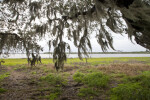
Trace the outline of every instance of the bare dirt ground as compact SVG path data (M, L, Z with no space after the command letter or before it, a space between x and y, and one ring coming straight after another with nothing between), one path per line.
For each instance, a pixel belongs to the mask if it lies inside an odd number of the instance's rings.
M6 71L7 69L7 72L11 73L9 74L11 75L2 82L2 87L8 90L9 91L5 93L0 95L0 99L3 100L26 100L32 98L34 91L34 89L38 88L36 87L36 83L32 83L32 81L34 77L33 77L30 75L28 75L29 73L21 71L19 71L12 69L15 67L9 66L11 67L7 67Z
M16 67L12 66L5 67L4 66L2 67L3 71L11 73L10 74L10 76L4 79L1 83L1 87L7 90L7 92L0 94L0 100L48 100L45 98L40 99L37 97L47 95L49 92L47 90L43 92L44 91L39 91L40 89L48 87L49 86L45 86L43 87L39 85L38 86L39 79L40 77L46 75L38 68L29 69L31 68L24 69L20 69L14 70L15 68ZM59 100L80 100L80 99L77 95L77 91L79 87L76 85L77 83L73 81L72 76L75 72L76 71L70 68L68 68L63 71L65 72L69 72L70 75L72 75L68 77L68 81L67 85L63 86L63 92L61 96L60 95ZM32 72L35 72L39 74L32 74Z

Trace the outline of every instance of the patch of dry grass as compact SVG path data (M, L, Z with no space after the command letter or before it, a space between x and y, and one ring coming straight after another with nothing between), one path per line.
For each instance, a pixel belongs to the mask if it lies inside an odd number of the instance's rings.
M108 65L98 66L97 69L109 74L113 73L116 74L114 73L118 73L127 74L125 75L133 76L139 74L144 71L150 71L150 66L145 64L138 63L134 64L136 63L132 64L112 64Z

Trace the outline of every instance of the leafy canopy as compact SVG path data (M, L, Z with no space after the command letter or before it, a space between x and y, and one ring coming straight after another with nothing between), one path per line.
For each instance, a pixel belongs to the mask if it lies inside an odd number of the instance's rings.
M7 53L11 50L25 50L29 58L30 52L35 52L39 53L42 49L37 42L44 37L49 37L49 47L54 46L54 54L53 56L55 64L58 68L63 65L66 58L66 51L69 50L70 52L70 47L68 43L65 42L64 37L73 42L78 49L78 54L80 59L82 59L82 52L88 57L88 51L92 50L90 38L91 34L96 33L95 37L100 45L103 51L105 51L109 48L114 49L112 43L113 45L113 39L111 33L113 32L119 34L128 34L130 40L133 36L136 42L145 48L150 49L150 1L148 0L3 0L0 4L0 28L1 26L0 35L0 53Z

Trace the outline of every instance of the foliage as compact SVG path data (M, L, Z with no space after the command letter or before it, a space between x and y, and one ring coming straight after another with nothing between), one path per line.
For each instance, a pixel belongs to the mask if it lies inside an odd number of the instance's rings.
M103 88L107 86L109 79L109 77L108 76L103 74L100 72L95 72L84 74L80 72L78 72L74 74L73 78L76 82L80 82L85 84L89 86L90 87L92 87Z
M66 73L60 74L52 73L50 74L49 74L40 78L40 79L42 83L40 84L46 86L43 84L47 83L46 84L48 83L48 87L50 87L45 89L47 90L43 89L45 90L40 90L43 91L49 91L49 95L43 96L39 98L45 98L51 100L56 100L54 99L58 98L59 94L60 96L62 92L62 86L66 85L67 83L66 77Z
M103 74L100 72L92 72L94 73L90 73L86 75L85 76L83 80L83 84L84 83L91 87L97 87L102 88L107 86L109 79L109 77L108 76Z
M62 89L57 87L55 89L54 87L51 91L50 95L45 96L45 98L46 98L50 100L54 100L62 93Z
M79 91L78 96L83 97L97 96L98 94L97 90L96 92L94 88L81 88Z
M49 100L55 100L57 98L58 94L59 93L51 93L49 96Z
M120 84L116 87L111 90L111 100L149 100L150 98L150 71L145 71L147 72L144 72L140 75L133 77L128 78L127 81L124 82L126 83Z
M105 89L107 86L109 81L109 77L106 75L98 71L93 71L95 70L90 69L90 71L86 71L85 73L82 73L82 71L80 72L76 72L73 76L73 78L76 82L81 83L85 86L83 86L81 87L78 92L78 96L86 98L89 100L91 99L92 100L94 96L98 96L100 91L101 90Z
M1 75L0 76L0 81L1 81L5 78L10 76L10 74L9 73L5 73Z
M142 46L150 50L150 46L149 42L150 38L149 32L150 26L150 19L149 21L150 16L149 12L150 8L150 2L147 0L87 0L80 0L76 1L70 0L66 0L64 3L64 0L36 0L38 1L33 0L29 1L30 0L3 0L0 4L0 14L1 12L0 21L2 22L0 25L1 29L0 34L0 53L7 53L15 48L17 52L17 50L21 50L26 51L27 57L29 58L31 53L35 52L38 53L43 49L39 46L38 41L44 37L49 36L49 40L48 42L49 48L54 47L54 51L53 58L54 56L55 67L61 68L66 60L66 51L71 47L65 42L64 37L67 37L68 40L73 42L78 49L78 55L81 60L84 53L87 59L88 56L88 51L92 51L91 43L90 40L90 36L96 32L95 36L103 51L108 51L106 50L110 48L114 49L113 44L113 38L111 33L117 33L122 34L127 33L130 39L135 36L135 41Z
M6 92L8 90L1 88L0 89L0 94Z
M86 75L80 72L76 72L73 76L73 80L74 80L79 83L83 82L83 80L84 76Z
M66 52L66 48L70 50L70 48L69 44L68 44L64 42L60 42L56 48L54 50L53 59L55 63L55 67L57 71L61 68L63 71L64 63L67 59L67 56L65 52ZM67 48L66 46L67 44Z
M22 65L15 67L14 70L25 70L27 67L28 66Z
M139 95L141 91L141 86L139 84L135 83L128 83L126 84L120 84L115 88L112 89L112 93L111 98L113 100L137 100Z
M61 95L62 91L61 87L53 87L53 88L48 89L48 90L50 90L50 94L45 96L40 96L39 99L48 99L48 100L56 100L60 94ZM47 89L46 90L47 90ZM43 90L42 90L43 91Z
M35 71L33 71L32 74L35 75L38 73Z
M59 74L55 75L57 74L49 74L46 76L41 77L41 80L45 81L52 85L56 85L54 86L58 85L62 85L66 84L67 81L63 78L65 77L63 77Z
M5 78L10 76L10 74L8 73L3 73L5 74L1 74L0 77L0 82L4 80ZM0 88L0 94L6 92L7 90L3 88Z

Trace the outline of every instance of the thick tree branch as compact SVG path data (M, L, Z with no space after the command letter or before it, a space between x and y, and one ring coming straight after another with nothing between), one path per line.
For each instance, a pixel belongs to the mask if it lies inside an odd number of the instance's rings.
M1 32L0 31L0 35L1 35L5 36L3 35L11 36L15 36L15 38L21 41L24 40L22 38L17 35L18 34L13 33L3 32L5 33Z
M75 18L77 18L81 15L88 15L90 13L91 14L95 12L96 11L95 4L92 8L87 11L81 12L77 12L74 16L68 17L70 16L62 16L62 19L66 20L65 21L70 19L71 20Z

